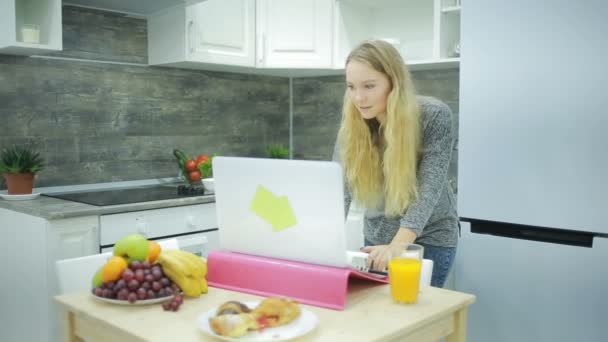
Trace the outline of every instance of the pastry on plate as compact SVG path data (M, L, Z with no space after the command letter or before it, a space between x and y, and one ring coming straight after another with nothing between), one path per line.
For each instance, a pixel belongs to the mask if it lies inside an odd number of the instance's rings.
M262 327L274 327L287 324L299 317L301 311L298 302L287 298L271 297L264 300L250 312Z
M232 337L239 337L244 335L251 331L258 331L267 328L275 327L287 324L291 322L301 315L301 310L298 302L287 298L271 297L265 299L261 302L252 310L242 303L235 301L230 301L223 304L216 310L215 316L209 319L209 323L212 330L218 335Z
M214 317L209 319L209 323L212 330L218 335L232 337L239 337L244 335L250 331L259 330L260 328L255 319L250 313L242 313L240 314L226 314Z
M236 301L230 301L223 304L219 307L218 308L216 312L216 316L219 316L229 314L235 314L248 313L252 310L244 304L240 302Z

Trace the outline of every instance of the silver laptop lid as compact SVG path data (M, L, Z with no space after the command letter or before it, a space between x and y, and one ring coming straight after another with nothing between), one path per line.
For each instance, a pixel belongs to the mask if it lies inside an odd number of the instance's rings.
M343 187L343 178L341 166L335 162L232 157L217 157L213 160L216 206L221 248L231 251L318 264L342 267L347 265Z

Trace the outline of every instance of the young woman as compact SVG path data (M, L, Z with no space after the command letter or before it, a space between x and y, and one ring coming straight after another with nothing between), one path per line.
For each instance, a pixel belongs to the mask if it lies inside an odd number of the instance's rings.
M344 98L342 121L333 158L341 163L345 172L345 208L347 213L352 199L365 208L364 230L365 246L362 251L369 253L368 266L381 270L386 267L391 248L399 244L415 242L424 246L424 258L435 261L431 282L432 286L442 287L455 257L459 227L454 196L447 177L454 140L449 107L434 98L416 96L410 74L398 51L390 44L381 40L370 40L362 43L351 52L346 61L346 90Z

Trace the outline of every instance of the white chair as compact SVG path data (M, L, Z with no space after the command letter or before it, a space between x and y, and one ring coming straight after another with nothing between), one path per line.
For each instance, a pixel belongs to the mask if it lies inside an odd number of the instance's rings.
M111 252L56 261L56 269L60 294L68 293L92 289L92 279L97 270L112 256ZM179 247L177 239L167 239L169 240L157 241L163 250L179 249Z
M99 254L56 261L56 269L60 294L80 291L90 289L92 288L92 280L95 273L113 254L109 252L107 253Z

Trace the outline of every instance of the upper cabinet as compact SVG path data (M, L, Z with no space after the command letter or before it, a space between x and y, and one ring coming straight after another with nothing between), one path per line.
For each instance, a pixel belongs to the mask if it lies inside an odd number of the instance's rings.
M60 50L62 49L62 29L61 0L2 0L0 3L0 53L23 55L29 55Z
M255 27L255 5L253 1L243 0L223 0L221 1L207 1L187 8L187 15L189 46L188 57L195 61L203 61L221 64L230 64L240 66L254 66L255 58L255 41L254 37Z
M335 33L337 54L338 68L344 68L343 64L348 54L360 41L371 38L383 39L393 44L400 52L411 69L427 69L457 67L459 62L460 0L381 0L377 1L357 0L338 0L337 4L336 29Z
M148 17L149 51L149 65L169 65L216 70L229 70L233 67L246 67L253 68L255 64L255 0L210 0L186 6L180 6L156 13Z
M401 52L411 69L425 69L458 67L459 62L460 10L460 0L256 0L207 0L201 3L176 7L148 16L149 46L149 63L153 65L170 65L193 68L228 71L239 71L292 76L322 75L343 73L345 57L362 40L373 38L384 39L390 42Z
M266 68L331 68L333 63L332 50L333 12L334 7L333 0L257 0L256 32L258 41L257 46L257 67Z
M127 14L131 16L144 17L160 11L166 9L179 5L190 4L200 2L205 0L65 0L64 2L72 5L76 5L85 7L89 7L123 13Z

